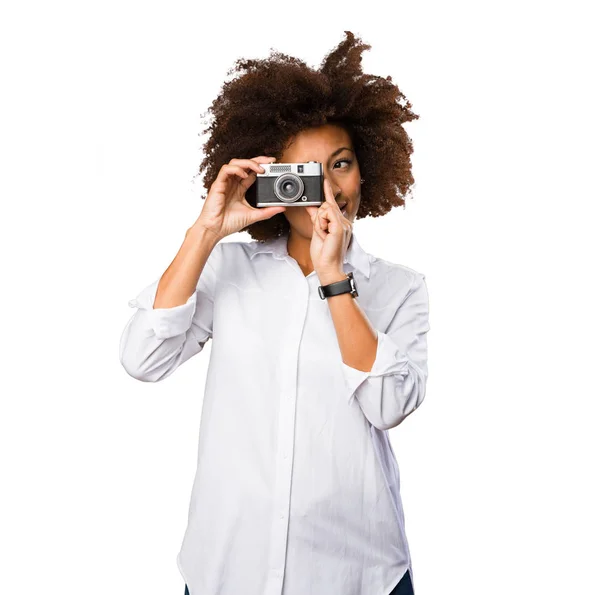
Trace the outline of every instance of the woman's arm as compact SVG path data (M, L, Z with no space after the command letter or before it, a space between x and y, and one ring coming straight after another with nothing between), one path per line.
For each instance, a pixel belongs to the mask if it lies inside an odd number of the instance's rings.
M120 362L129 375L139 380L150 382L161 381L171 374L183 363L202 350L207 340L212 337L213 301L221 250L217 237L200 227L194 226L187 231L184 241L175 258L161 278L144 289L129 305L139 309L126 325L120 340Z
M430 329L429 320L429 299L424 275L417 273L408 294L399 306L385 332L377 330L377 344L374 362L370 370L366 371L349 366L344 362L361 361L371 358L373 346L370 341L362 341L365 345L359 347L362 338L368 334L366 322L361 325L358 317L351 317L355 322L355 329L341 329L341 333L345 338L346 352L342 354L342 368L347 387L346 397L349 402L355 397L363 412L371 424L381 430L390 429L398 425L424 401L428 374L427 357L427 333ZM336 326L343 325L345 320L340 311L333 315ZM341 299L337 304L332 303L330 308L341 310L345 304ZM356 347L352 350L353 332L356 336ZM350 310L353 304L345 306Z

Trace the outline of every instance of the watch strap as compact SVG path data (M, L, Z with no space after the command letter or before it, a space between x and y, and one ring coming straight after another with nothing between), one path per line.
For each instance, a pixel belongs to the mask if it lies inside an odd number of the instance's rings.
M318 289L321 299L325 299L329 297L346 293L351 293L352 297L354 298L358 296L358 292L356 288L356 284L353 276L353 272L349 272L346 279L323 286L319 286Z

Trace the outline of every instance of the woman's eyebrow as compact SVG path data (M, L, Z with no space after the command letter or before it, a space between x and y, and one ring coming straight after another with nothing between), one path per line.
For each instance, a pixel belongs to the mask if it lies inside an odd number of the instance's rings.
M334 151L331 155L329 159L330 159L334 157L338 154L342 152L343 150L347 150L354 153L354 152L351 148L345 147L341 147ZM310 161L310 159L306 159L303 161L299 161L299 163L306 163Z
M338 149L331 154L330 158L335 156L344 150L348 150L349 151L354 152L353 150L347 147L342 147Z

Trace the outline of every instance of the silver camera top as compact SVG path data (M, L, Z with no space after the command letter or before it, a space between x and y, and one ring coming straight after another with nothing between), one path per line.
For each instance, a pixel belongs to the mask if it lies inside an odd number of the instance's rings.
M318 176L322 174L322 163L314 161L310 161L305 163L266 163L260 165L265 169L265 173L257 173L257 177L274 177L286 173L292 173L300 175L314 176Z

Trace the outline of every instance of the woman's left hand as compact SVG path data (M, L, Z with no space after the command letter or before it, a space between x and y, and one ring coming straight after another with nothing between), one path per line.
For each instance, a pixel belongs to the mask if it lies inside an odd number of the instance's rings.
M305 207L313 223L313 231L310 248L311 259L315 270L320 278L344 275L343 264L352 235L352 224L342 213L333 195L329 182L325 179L324 184L325 201L318 207Z

